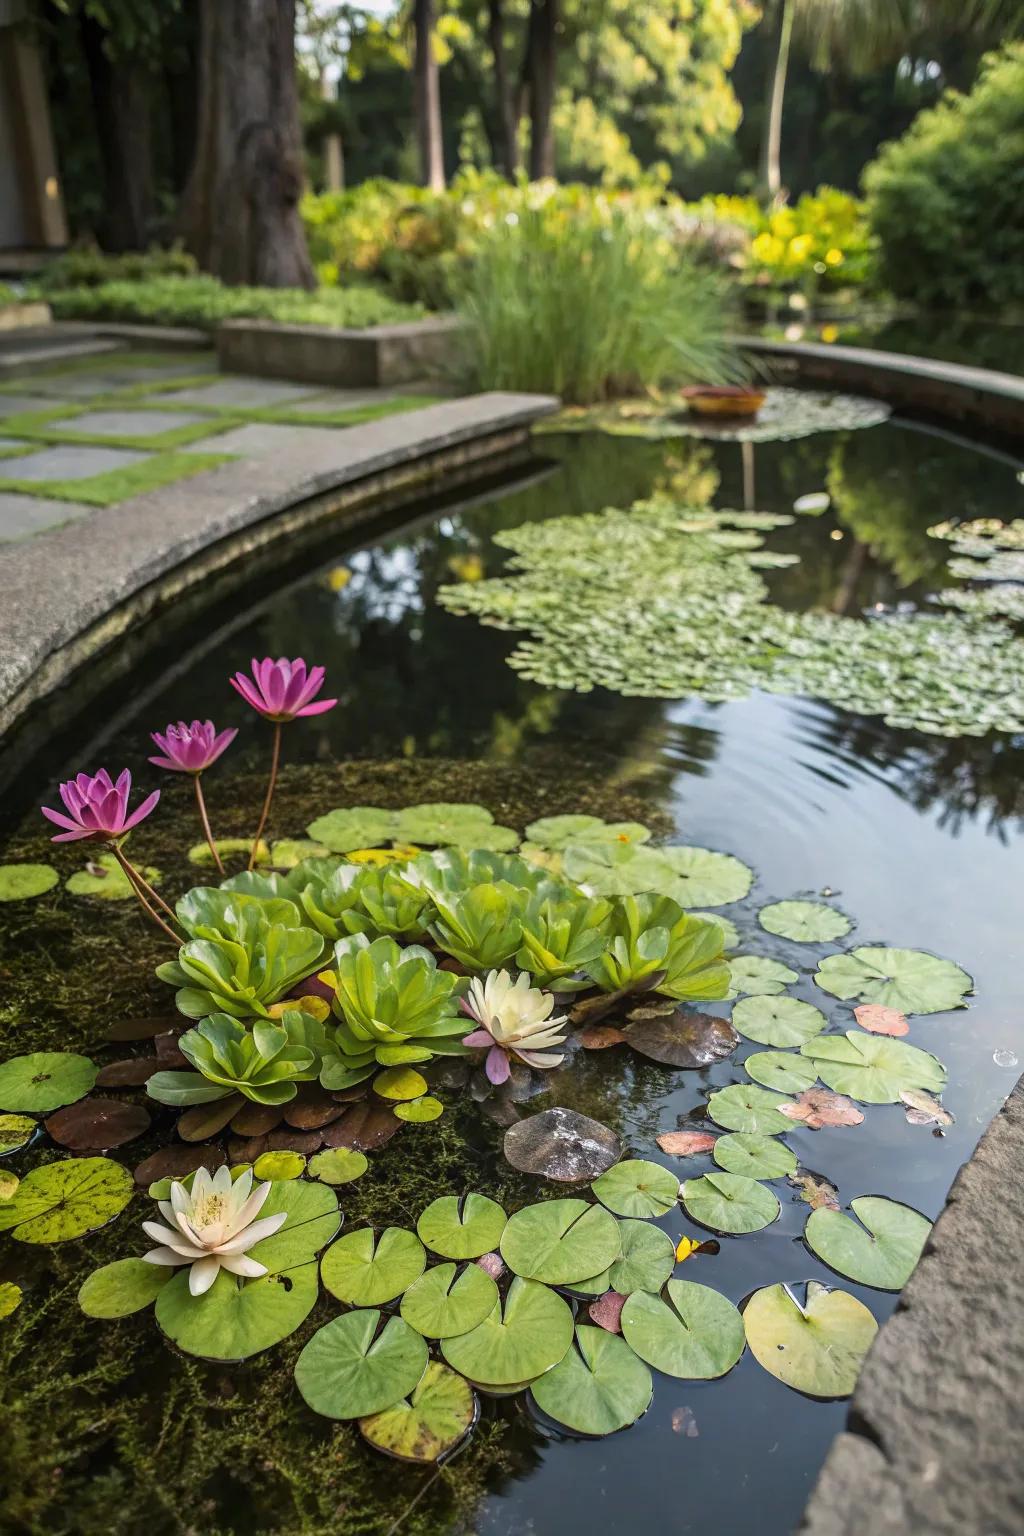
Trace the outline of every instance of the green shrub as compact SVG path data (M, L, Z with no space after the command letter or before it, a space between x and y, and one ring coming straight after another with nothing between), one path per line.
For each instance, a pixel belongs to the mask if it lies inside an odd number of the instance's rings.
M948 92L937 106L920 114L904 137L884 147L876 162L865 173L869 218L881 245L881 275L891 291L929 307L994 306L1024 302L1024 45L1017 44L987 58L977 84L969 95Z
M97 286L111 282L145 282L162 277L194 275L198 270L194 258L178 246L167 249L155 247L146 252L109 255L92 246L73 249L45 265L36 279L36 286L48 293L55 290Z
M568 403L584 404L657 386L697 382L724 382L740 375L738 359L727 338L729 311L720 277L685 260L666 237L639 218L614 209L587 217L546 208L527 210L512 223L501 222L480 245L463 278L457 307L466 325L467 370L477 388L555 392Z
M815 193L805 193L793 204L767 210L753 198L722 196L711 199L707 205L720 222L741 226L749 232L750 245L738 258L743 284L758 288L798 288L809 296L839 288L862 287L871 282L874 269L874 246L864 204L844 191L822 185Z

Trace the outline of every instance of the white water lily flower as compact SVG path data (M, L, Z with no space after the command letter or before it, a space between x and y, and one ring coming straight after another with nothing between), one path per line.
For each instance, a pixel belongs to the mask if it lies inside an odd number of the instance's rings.
M287 1219L287 1211L256 1221L272 1187L268 1181L253 1188L253 1172L249 1168L233 1183L230 1171L225 1165L212 1174L203 1167L196 1171L190 1193L181 1182L172 1182L169 1201L159 1201L159 1209L168 1226L152 1221L143 1222L143 1230L161 1245L143 1256L146 1262L172 1266L190 1265L189 1288L192 1295L199 1296L211 1289L221 1268L248 1279L267 1274L266 1266L247 1256L248 1248L277 1232Z
M559 1066L565 1053L553 1053L550 1048L565 1044L566 1016L551 1017L554 1006L554 996L530 985L529 973L521 973L514 984L507 970L492 970L484 979L474 978L461 1005L464 1011L483 1027L464 1038L465 1045L489 1047L485 1065L486 1076L496 1085L507 1081L511 1072L508 1054L513 1054L531 1067L543 1069Z

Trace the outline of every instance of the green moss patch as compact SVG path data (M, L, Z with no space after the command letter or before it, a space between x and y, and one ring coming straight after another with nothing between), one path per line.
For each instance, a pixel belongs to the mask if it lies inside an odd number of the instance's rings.
M125 468L81 479L63 480L22 480L15 477L0 476L0 491L11 491L42 498L69 501L95 506L107 506L216 467L232 460L233 455L171 452L163 452Z

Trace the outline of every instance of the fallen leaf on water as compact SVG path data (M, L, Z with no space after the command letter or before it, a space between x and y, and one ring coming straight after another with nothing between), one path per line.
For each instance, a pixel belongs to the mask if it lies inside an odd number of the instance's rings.
M580 1044L587 1050L599 1050L625 1043L626 1037L622 1031L612 1026L592 1025L584 1028L577 1035Z
M892 1036L902 1036L908 1033L909 1025L904 1014L897 1009L879 1004L864 1004L854 1008L854 1016L858 1025L862 1028L870 1032Z
M689 1438L695 1438L699 1436L699 1430L696 1418L691 1407L683 1406L673 1410L671 1422L673 1431Z
M700 1155L711 1150L717 1139L716 1134L700 1131L676 1131L662 1134L656 1137L657 1144L661 1150L671 1155L683 1157Z
M913 1125L934 1125L945 1127L955 1123L955 1116L935 1098L921 1090L908 1089L901 1092L900 1099L906 1108L906 1120Z
M803 1123L810 1129L815 1130L825 1127L858 1125L864 1121L864 1115L848 1097L825 1088L811 1088L801 1093L791 1101L778 1105L779 1113L790 1119Z
M691 1256L697 1253L714 1255L720 1253L720 1243L714 1239L702 1241L685 1235L678 1242L675 1252L675 1257L677 1264L683 1262Z
M504 1275L506 1267L500 1254L496 1252L489 1252L476 1259L475 1263L496 1281Z
M839 1210L838 1189L826 1177L813 1171L800 1168L796 1173L787 1175L787 1183L800 1191L800 1198L814 1209L825 1208Z
M620 1313L628 1297L611 1289L589 1306L588 1311L591 1320L600 1327L611 1333L621 1333Z

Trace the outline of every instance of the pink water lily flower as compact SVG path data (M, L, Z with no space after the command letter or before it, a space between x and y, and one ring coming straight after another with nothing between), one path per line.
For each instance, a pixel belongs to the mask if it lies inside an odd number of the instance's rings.
M131 787L131 773L126 768L114 782L105 769L101 769L94 777L80 772L75 778L61 784L58 789L67 814L42 806L42 814L63 830L53 837L54 842L81 840L110 842L122 837L151 813L160 798L160 790L154 791L129 816L128 803Z
M337 699L313 701L323 685L326 670L321 666L308 667L303 658L291 660L282 657L275 661L268 657L260 661L254 657L251 663L252 679L240 672L228 680L251 707L272 722L287 722L298 718L325 713L337 704Z
M206 1168L197 1169L189 1192L181 1182L172 1182L169 1201L159 1201L159 1210L168 1226L152 1221L143 1222L143 1230L161 1245L143 1256L146 1262L170 1266L189 1266L189 1289L193 1296L202 1295L212 1287L221 1269L244 1278L257 1278L267 1273L266 1266L247 1256L249 1248L277 1232L287 1219L286 1211L256 1221L272 1187L268 1181L253 1188L253 1172L249 1168L233 1183L229 1167L223 1166L212 1175Z
M474 977L467 996L460 1001L462 1009L482 1026L462 1040L466 1046L489 1048L484 1067L487 1077L495 1086L504 1083L511 1075L510 1054L537 1070L558 1067L564 1058L564 1052L553 1052L551 1048L565 1044L566 1016L551 1017L555 1001L552 995L532 986L529 974L523 972L513 984L508 970L493 970L483 979Z
M156 766L167 770L196 774L203 772L219 758L239 733L235 727L218 733L212 721L193 720L190 725L183 721L169 724L164 733L152 732L151 737L162 755L150 757L149 761Z

